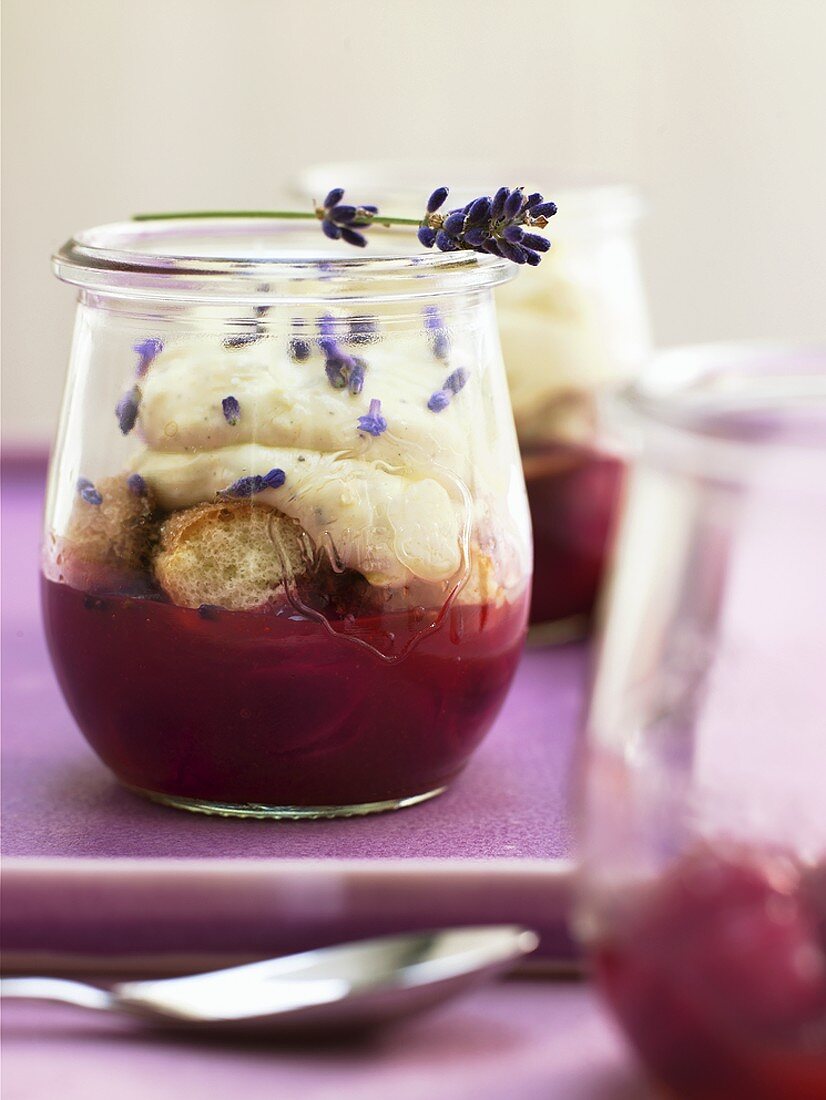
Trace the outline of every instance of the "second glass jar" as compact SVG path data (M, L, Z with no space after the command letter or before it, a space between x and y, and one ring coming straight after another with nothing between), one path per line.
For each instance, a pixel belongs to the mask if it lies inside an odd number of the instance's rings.
M629 381L649 357L651 340L636 235L643 204L632 188L617 184L567 185L547 192L560 206L548 229L553 245L539 267L496 289L501 340L531 511L534 543L534 574L530 616L537 639L562 640L587 631L604 573L607 548L620 493L623 465L598 431L596 404L603 392ZM321 197L333 186L343 186L352 200L376 202L387 213L420 217L428 192L437 184L451 184L449 207L459 207L477 195L494 193L501 183L535 183L537 172L523 170L515 182L512 173L487 162L446 165L427 171L420 163L364 162L320 165L305 172L295 187L303 201Z

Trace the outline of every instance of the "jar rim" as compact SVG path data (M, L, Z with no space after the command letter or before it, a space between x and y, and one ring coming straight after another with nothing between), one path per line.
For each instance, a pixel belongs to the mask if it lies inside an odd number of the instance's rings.
M760 466L760 456L782 454L810 472L826 465L826 346L754 341L682 346L660 352L634 382L607 400L607 414L620 430L628 428L643 448L668 463L688 466L704 474L745 479Z
M363 297L396 300L462 292L496 285L514 276L514 265L501 258L473 252L413 251L411 234L381 230L380 251L342 253L347 246L326 240L315 221L302 226L269 218L212 217L193 219L160 219L106 224L78 232L52 256L53 270L60 280L86 289L132 297L161 297L239 301L251 296L257 301L325 301Z

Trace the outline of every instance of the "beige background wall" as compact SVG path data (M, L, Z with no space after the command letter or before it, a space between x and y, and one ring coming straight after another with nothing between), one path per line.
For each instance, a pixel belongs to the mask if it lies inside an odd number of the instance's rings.
M826 337L826 4L820 0L128 0L3 0L4 238L4 419L7 442L47 440L53 431L70 333L73 295L49 273L49 252L79 227L122 218L137 210L269 204L272 193L304 163L316 160L420 154L429 158L485 155L539 163L549 194L560 171L626 178L641 184L652 202L642 248L659 342L741 336L813 339Z

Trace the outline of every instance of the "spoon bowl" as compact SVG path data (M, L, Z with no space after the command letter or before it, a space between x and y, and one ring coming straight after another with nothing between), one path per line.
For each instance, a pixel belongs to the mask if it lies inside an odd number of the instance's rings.
M329 947L211 972L164 979L120 983L108 990L63 979L30 977L4 979L0 985L1 997L54 1000L105 1011L122 1011L154 1025L217 1030L248 1030L290 1033L362 1029L388 1023L425 1010L510 967L538 946L536 934L521 927L497 925L436 930L383 937Z

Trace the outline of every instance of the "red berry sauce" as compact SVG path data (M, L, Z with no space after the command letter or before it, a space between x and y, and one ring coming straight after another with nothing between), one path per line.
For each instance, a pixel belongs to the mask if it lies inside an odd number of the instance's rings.
M621 486L623 466L617 459L583 448L551 444L523 451L523 464L532 520L534 544L534 576L530 615L531 624L548 623L575 616L589 616L593 610L605 566L608 543Z
M681 858L646 894L622 901L610 936L594 946L596 977L609 1003L653 1076L680 1100L825 1100L826 1092L826 898L823 867L806 871L787 856L747 849L699 847Z
M442 786L455 777L493 722L505 698L521 653L527 614L527 594L514 604L465 606L454 603L441 612L421 609L342 614L327 620L288 605L262 612L227 611L219 608L188 609L157 599L128 595L92 594L43 578L42 594L48 641L60 684L77 723L99 756L125 784L160 794L228 803L302 807L338 807L417 796Z

